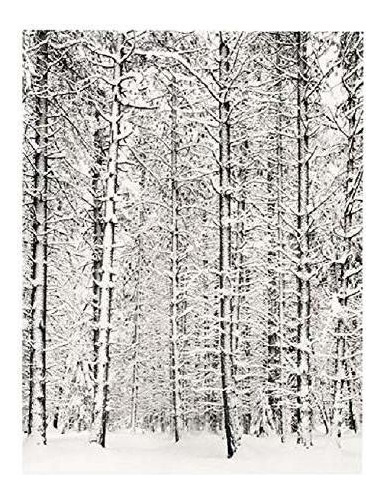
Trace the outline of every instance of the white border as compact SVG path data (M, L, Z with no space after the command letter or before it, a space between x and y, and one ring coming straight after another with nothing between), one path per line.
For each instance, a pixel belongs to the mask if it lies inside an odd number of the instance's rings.
M382 263L383 257L382 232L383 163L381 151L383 144L381 16L375 2L325 0L311 1L204 0L154 1L142 0L104 1L65 0L61 1L12 1L2 4L7 13L2 15L0 75L2 102L0 120L2 142L0 160L2 173L0 187L1 213L0 301L2 313L0 327L1 412L0 441L1 472L4 478L1 489L4 497L36 499L101 498L196 498L287 498L334 499L339 496L349 499L376 498L381 490L382 444L382 323ZM366 92L365 207L365 382L364 462L362 475L304 476L287 475L281 476L117 476L22 476L21 471L20 405L21 315L21 123L21 30L26 28L75 29L200 29L283 30L363 30L366 37Z

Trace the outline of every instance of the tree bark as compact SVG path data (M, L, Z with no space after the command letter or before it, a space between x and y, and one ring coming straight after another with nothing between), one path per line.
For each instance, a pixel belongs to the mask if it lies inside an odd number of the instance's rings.
M114 63L114 78L112 88L112 99L110 119L110 143L107 158L104 210L104 220L102 236L102 264L101 269L102 275L100 289L100 305L98 339L96 347L97 353L97 365L95 382L93 420L90 438L90 442L105 446L105 439L107 419L107 411L109 372L109 341L112 311L112 297L114 269L113 270L114 258L115 232L116 221L115 204L117 185L118 152L120 139L119 132L119 125L121 109L120 102L120 78L122 74L122 66L121 62L122 52L122 36L118 35L116 53L117 57Z
M275 270L277 240L276 242L275 226L276 204L274 184L275 180L275 169L272 161L268 163L267 182L268 200L267 204L268 220L268 237L269 235L267 258L267 271L268 279L267 288L268 310L268 332L267 345L268 349L267 362L267 384L268 404L271 411L272 424L275 431L277 428L279 417L279 404L278 393L279 371L280 358L279 345L277 334L278 308L277 279L277 274Z
M310 239L309 234L309 217L308 213L309 193L309 174L310 170L309 157L309 143L307 114L308 110L308 104L306 90L306 84L308 80L308 66L306 50L306 33L296 33L298 74L297 79L297 132L298 136L297 143L298 160L297 171L298 196L297 203L298 256L297 289L297 318L298 322L297 329L297 363L298 367L297 384L297 402L298 442L307 448L311 445L312 437L311 420L310 416L311 408L310 385L309 375L310 371L310 319L311 297L309 276L310 268L308 263Z
M173 427L175 442L178 442L180 438L181 399L180 394L180 380L178 343L179 333L179 302L180 298L179 281L179 264L180 260L179 253L179 194L177 176L177 107L176 84L174 76L171 85L171 170L170 181L171 203L171 281L170 286L171 290L170 307L170 372L172 399Z
M231 319L231 224L231 187L230 183L231 177L230 148L230 104L228 100L228 90L224 85L228 83L229 67L229 48L223 34L220 32L219 59L219 76L222 87L219 106L220 131L219 138L219 274L220 356L224 423L228 458L232 458L240 443L235 384L233 374L232 358Z
M348 397L348 409L350 427L356 431L356 419L354 414L351 385L349 377L351 371L347 365L347 357L350 352L348 338L356 326L352 324L349 311L349 296L353 286L351 275L353 270L356 266L354 257L353 238L349 236L354 224L353 217L355 181L358 143L356 126L359 107L356 88L358 84L358 73L356 68L359 58L357 52L360 41L360 33L343 34L341 38L342 63L345 74L342 80L347 94L344 110L348 128L347 143L346 176L344 186L345 205L341 224L344 235L342 245L343 256L340 258L338 284L338 298L342 311L342 315L337 321L335 329L336 343L334 398L333 430L339 440L341 436L347 397Z
M94 144L96 152L95 164L92 171L93 211L93 267L92 271L93 287L93 300L92 304L93 314L93 372L94 390L96 395L97 368L99 333L100 305L101 293L102 265L102 236L103 232L102 209L102 198L101 175L103 163L103 155L101 129L99 122L99 115L96 111L96 118L98 126L94 136Z
M31 367L32 377L30 389L30 435L37 444L46 444L46 318L47 296L47 196L48 174L48 100L47 96L48 78L48 31L38 31L36 37L39 45L36 61L36 66L41 77L38 90L36 110L37 115L36 128L36 147L34 181L34 203L33 240L32 258L33 262L32 279L32 298Z

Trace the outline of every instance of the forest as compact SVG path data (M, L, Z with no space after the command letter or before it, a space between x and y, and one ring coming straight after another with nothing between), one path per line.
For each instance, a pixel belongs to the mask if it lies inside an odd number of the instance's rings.
M314 448L321 438L334 440L340 448L345 437L362 435L362 282L363 34L359 32L79 31L26 30L22 39L23 91L23 321L22 344L22 426L26 441L49 447L50 436L80 434L95 446L108 448L109 439L119 431L148 437L165 436L174 448L191 436L219 435L222 456L231 458L248 442L272 439L298 450Z

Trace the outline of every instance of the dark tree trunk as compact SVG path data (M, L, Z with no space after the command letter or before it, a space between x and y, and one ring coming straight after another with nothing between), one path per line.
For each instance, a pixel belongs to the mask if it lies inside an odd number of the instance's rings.
M231 170L230 147L230 104L225 86L228 82L229 74L229 48L223 34L220 32L219 61L219 76L223 89L221 94L223 98L219 104L220 133L219 154L219 182L220 186L219 193L219 289L220 293L219 300L220 305L219 309L220 319L219 323L220 331L220 353L224 424L227 446L228 459L232 457L238 448L240 440L237 411L235 382L233 376L232 356L231 319L231 296L230 289L231 271L230 267L231 259Z
M47 199L48 177L48 99L47 95L48 89L48 44L49 32L39 30L36 35L39 46L36 58L36 64L40 77L37 90L38 95L36 99L36 135L37 151L35 157L34 190L34 205L33 240L32 258L33 262L32 277L32 304L31 367L30 404L30 420L29 427L31 436L39 444L46 444L46 318L47 296Z

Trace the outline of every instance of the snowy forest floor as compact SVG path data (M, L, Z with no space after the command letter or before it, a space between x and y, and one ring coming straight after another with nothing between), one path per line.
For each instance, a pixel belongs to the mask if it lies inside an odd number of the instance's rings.
M127 432L112 432L107 434L107 447L103 449L87 443L88 432L60 434L49 432L47 446L36 446L25 439L23 453L23 468L25 473L171 473L217 474L245 473L361 473L361 436L347 435L342 440L341 448L328 437L316 435L314 440L315 444L311 449L305 450L295 444L293 440L282 445L278 439L273 437L261 438L246 435L242 437L242 444L235 456L229 460L225 457L225 442L221 436L207 433L190 433L183 435L181 441L175 444L167 434L134 434Z

